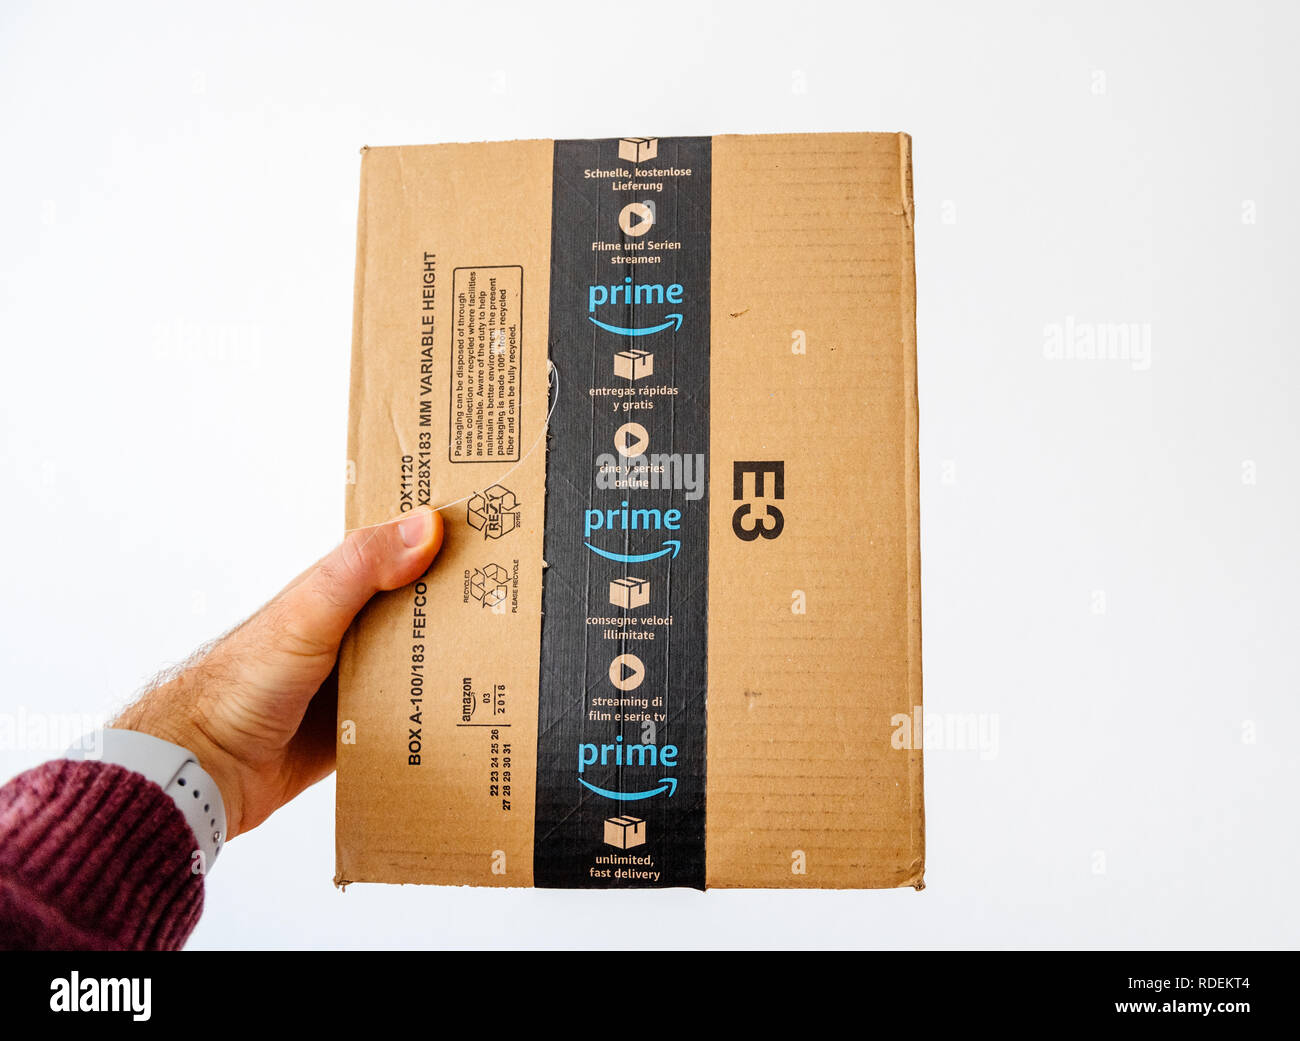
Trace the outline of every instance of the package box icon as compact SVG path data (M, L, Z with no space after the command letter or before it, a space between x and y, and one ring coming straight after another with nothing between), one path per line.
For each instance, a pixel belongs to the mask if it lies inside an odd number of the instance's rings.
M649 603L649 581L628 576L610 582L609 595L611 604L627 609L639 607Z
M619 159L635 163L657 158L658 138L624 138L619 140Z
M467 504L467 523L476 530L483 531L486 538L499 538L513 530L517 525L519 516L516 510L518 504L515 493L497 484L472 497Z
M604 827L604 840L606 844L622 849L627 849L642 845L646 842L645 820L629 816L620 816L606 819Z
M616 375L632 381L653 375L653 354L637 349L628 349L616 353L614 357L614 370Z

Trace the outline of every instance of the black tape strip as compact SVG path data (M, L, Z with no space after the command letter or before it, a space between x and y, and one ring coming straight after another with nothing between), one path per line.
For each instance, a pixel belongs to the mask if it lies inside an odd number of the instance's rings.
M551 418L548 457L534 884L553 887L704 886L709 384L711 140L706 137L555 142L549 347L561 395Z

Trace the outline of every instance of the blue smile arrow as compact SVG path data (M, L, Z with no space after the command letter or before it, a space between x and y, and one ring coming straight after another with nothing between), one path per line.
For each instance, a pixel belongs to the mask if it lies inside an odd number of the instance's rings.
M623 801L635 801L649 798L667 791L670 798L674 795L677 787L677 781L674 777L661 779L659 787L649 791L628 793L611 791L592 785L580 777L579 782L592 791L607 798Z
M663 544L664 548L656 552L640 554L621 554L610 552L594 546L589 543L584 543L591 551L610 560L633 563L649 561L670 553L675 558L680 549L681 541L673 540L666 540Z
M674 313L666 316L669 320L661 324L652 327L642 328L618 327L607 324L589 316L589 321L601 328L620 335L635 336L647 335L659 332L674 326L679 330L683 320L683 314Z

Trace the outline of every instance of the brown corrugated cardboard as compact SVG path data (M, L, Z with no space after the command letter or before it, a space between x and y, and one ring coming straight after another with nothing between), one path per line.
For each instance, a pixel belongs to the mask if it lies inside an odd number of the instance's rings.
M708 833L709 883L718 886L897 886L922 882L924 847L920 750L892 750L893 716L921 703L919 531L910 139L903 135L714 138L713 265L714 318L713 393L724 388L732 408L713 411L710 448L714 463L709 602ZM783 458L787 525L804 510L809 520L771 545L780 549L756 564L750 544L727 538L730 492L716 459ZM792 850L804 852L809 874L791 876Z
M897 723L921 704L918 465L910 138L889 133L520 142L369 149L363 153L353 357L348 528L372 524L420 503L444 507L448 535L439 560L419 584L375 599L348 636L341 658L336 880L503 885L689 885L830 888L923 885L924 842L920 748L897 747ZM709 479L703 499L680 479L698 454ZM632 474L648 445L683 449ZM602 482L609 471L627 477L629 491Z

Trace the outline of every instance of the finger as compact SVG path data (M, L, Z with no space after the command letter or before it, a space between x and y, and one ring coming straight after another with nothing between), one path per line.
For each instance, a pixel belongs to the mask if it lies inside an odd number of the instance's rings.
M376 592L399 588L416 580L427 570L442 544L444 528L440 513L423 506L389 523L349 533L345 540L282 595L280 617L297 653L326 653L335 650L356 614Z

